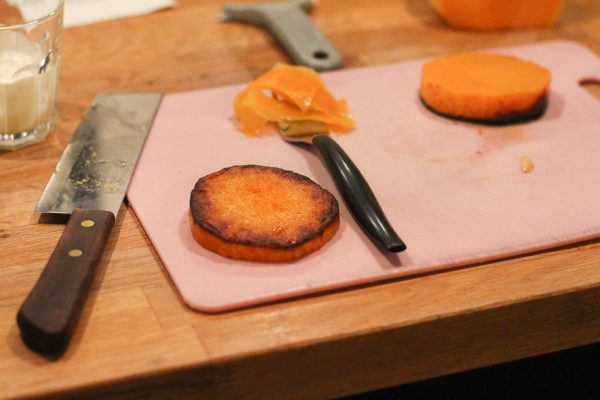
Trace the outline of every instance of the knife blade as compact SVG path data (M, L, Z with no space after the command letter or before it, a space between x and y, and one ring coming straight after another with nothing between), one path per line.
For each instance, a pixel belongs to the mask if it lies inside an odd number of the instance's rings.
M41 353L56 354L64 352L68 346L80 315L93 280L95 270L102 255L140 153L162 98L161 93L106 93L98 96L88 109L66 148L39 201L35 211L44 214L70 214L66 227L38 280L17 313L17 321L23 341L33 350Z

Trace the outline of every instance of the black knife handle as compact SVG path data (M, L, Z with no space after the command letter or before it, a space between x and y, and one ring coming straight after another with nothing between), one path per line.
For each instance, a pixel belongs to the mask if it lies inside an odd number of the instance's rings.
M70 217L66 227L53 253L35 285L18 311L17 320L23 341L33 350L41 353L54 354L62 353L67 348L91 286L97 265L102 255L116 217L110 211L75 209Z
M374 242L390 252L400 252L406 250L406 245L396 233L385 216L376 198L368 184L356 166L345 152L334 140L327 136L314 136L312 143L318 149L325 163L345 201L352 213L364 230Z

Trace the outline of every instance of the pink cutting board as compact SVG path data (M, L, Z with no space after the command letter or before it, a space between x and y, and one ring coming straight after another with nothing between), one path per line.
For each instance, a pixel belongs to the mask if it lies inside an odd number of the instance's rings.
M352 218L318 156L309 150L288 144L275 135L251 139L237 131L231 103L242 85L166 95L163 101L127 194L130 202L186 304L203 312L219 312L321 291L455 267L556 246L600 236L600 104L577 84L581 79L600 78L600 58L574 42L558 41L492 51L520 56L552 69L553 78L547 113L538 121L503 127L491 127L447 120L425 110L417 98L422 60L324 73L323 78L335 97L346 98L358 126L350 135L333 135L362 171L394 227L409 247L400 255L384 255L368 240ZM322 250L294 263L274 265L230 260L210 252L194 243L187 220L189 194L199 177L235 164L257 164L280 167L305 174L332 192L340 200L341 224L338 234ZM535 165L534 171L526 174L520 171L520 159L526 155Z

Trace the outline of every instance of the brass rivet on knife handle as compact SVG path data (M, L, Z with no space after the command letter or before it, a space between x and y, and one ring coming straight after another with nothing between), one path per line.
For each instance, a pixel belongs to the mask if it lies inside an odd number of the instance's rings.
M81 222L81 226L85 228L89 228L94 226L95 224L96 223L92 220L85 220Z
M69 343L80 315L93 280L95 270L100 260L115 219L114 215L108 211L75 209L72 214L66 227L55 249L37 282L18 312L17 320L24 342L34 350L44 353L54 354L63 352ZM93 219L97 228L91 230L81 226L81 221ZM80 256L74 256L73 249L81 251Z
M73 249L69 251L68 254L71 257L79 257L83 255L83 251L79 249Z

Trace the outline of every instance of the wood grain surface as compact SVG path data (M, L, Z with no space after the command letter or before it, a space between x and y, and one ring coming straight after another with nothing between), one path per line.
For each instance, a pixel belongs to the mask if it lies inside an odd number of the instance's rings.
M65 226L42 222L33 210L47 181L89 103L99 92L121 90L162 91L168 93L246 82L287 57L268 34L254 26L215 22L225 1L211 0L179 0L177 7L148 15L65 29L57 127L44 143L11 152L0 152L0 339L0 398L56 396L80 398L145 398L149 397L196 398L331 398L428 378L600 341L600 240L544 252L427 275L216 315L192 312L182 302L133 212L124 203L118 216L72 344L61 358L39 356L23 346L15 320L17 310L38 278ZM567 0L559 23L551 29L483 33L448 29L423 0L322 0L310 16L342 55L346 67L373 65L469 50L514 45L559 38L574 39L600 54L600 4L594 0Z

